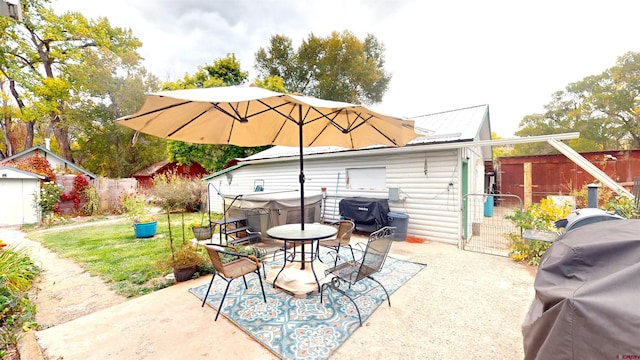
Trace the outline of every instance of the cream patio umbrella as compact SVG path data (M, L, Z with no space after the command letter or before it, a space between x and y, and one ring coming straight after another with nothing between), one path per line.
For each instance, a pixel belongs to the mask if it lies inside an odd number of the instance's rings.
M356 149L371 145L402 146L418 136L414 130L413 121L383 115L359 105L275 92L252 86L233 86L198 89L167 91L148 94L142 108L134 114L117 119L117 123L140 132L167 139L206 144L225 144L248 147L272 145L298 146L300 150L300 175L301 229L304 230L304 184L303 147L316 146L339 146L351 149Z

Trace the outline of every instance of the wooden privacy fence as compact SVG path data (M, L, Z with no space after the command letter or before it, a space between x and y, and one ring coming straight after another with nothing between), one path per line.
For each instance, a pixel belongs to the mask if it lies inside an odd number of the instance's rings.
M110 179L106 178L98 178L96 181L95 186L99 195L100 201L100 211L110 211L116 208L120 205L119 197L123 194L136 192L138 189L138 181L134 178Z

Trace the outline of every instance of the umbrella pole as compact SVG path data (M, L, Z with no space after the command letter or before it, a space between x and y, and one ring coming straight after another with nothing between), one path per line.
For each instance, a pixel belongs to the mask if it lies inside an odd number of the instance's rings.
M300 188L301 204L301 213L300 217L301 228L304 232L305 225L304 222L305 218L304 213L305 208L304 185L305 180L303 162L303 133L302 112L302 108L299 104L299 166L300 170L299 177ZM302 255L301 269L304 270L305 268L305 248L304 250L305 245L302 241Z
M299 165L300 171L299 175L300 191L300 200L301 216L300 214L301 222L301 230L304 230L304 212L305 208L304 188L305 178L304 174L303 157L303 134L302 111L302 106L299 105L299 151Z

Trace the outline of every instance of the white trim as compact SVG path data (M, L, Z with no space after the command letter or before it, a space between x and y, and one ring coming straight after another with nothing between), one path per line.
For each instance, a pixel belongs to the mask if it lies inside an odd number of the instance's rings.
M388 154L391 152L403 153L418 152L436 150L444 150L475 147L494 146L521 143L545 142L550 139L561 140L567 140L579 138L579 132L534 136L519 138L492 140L468 141L461 141L448 143L426 144L419 144L400 147L384 147L371 149L349 150L334 152L311 154L305 154L304 159L314 158L314 159L352 156L355 151L365 153L368 155ZM252 163L265 163L280 162L287 159L294 158L299 158L298 154L294 155L290 155L265 159L247 160L239 159L241 163L247 164Z

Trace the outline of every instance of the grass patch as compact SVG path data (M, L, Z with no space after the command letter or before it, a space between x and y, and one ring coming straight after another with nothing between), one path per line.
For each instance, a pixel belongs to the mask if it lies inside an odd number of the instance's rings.
M115 292L127 297L133 297L146 294L172 284L164 280L164 276L172 271L165 261L170 258L168 223L166 216L159 216L157 232L153 238L141 239L135 238L132 224L128 222L103 224L99 223L86 223L81 227L50 229L44 232L34 232L28 233L28 237L38 241L61 257L70 259L81 265L92 275L98 276L108 283ZM174 241L181 242L183 238L183 232L180 214L171 214L171 224ZM187 224L195 220L200 221L200 214L185 214L184 238L188 241L193 238L191 231Z

